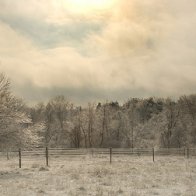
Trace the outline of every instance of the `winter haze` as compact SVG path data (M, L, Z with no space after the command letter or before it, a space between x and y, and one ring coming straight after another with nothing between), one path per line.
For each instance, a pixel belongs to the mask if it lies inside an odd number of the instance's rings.
M0 71L5 73L11 80L13 90L16 94L31 103L48 99L61 93L71 100L81 104L90 101L109 99L123 101L129 97L166 96L174 97L185 94L195 93L196 76L196 43L195 39L196 31L196 0L186 0L150 0L146 1L140 0L112 0L92 1L86 0L82 5L80 1L60 0L0 0Z

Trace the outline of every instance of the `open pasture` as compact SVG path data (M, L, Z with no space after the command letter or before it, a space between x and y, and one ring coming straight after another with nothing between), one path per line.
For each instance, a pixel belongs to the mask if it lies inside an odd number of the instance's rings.
M177 195L194 196L196 192L196 158L192 155L188 160L186 156L159 156L155 156L155 161L154 163L151 156L143 156L138 154L130 155L113 154L112 158L112 162L110 165L110 154L88 153L86 154L61 156L53 154L49 150L49 167L46 166L46 160L44 156L24 156L22 152L22 168L18 168L18 157L10 155L9 160L6 160L4 155L0 157L0 196L40 196L45 195L58 196L65 195L72 196L85 195L110 196L123 195L127 196L166 195Z

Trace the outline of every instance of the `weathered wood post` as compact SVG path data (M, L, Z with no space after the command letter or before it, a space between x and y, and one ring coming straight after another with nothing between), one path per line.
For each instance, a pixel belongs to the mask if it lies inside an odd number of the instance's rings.
M110 165L112 162L112 148L110 148Z
M9 152L7 148L7 160L9 160Z
M49 166L48 157L48 147L46 147L46 152L45 150L46 155L45 153L46 157L46 166Z
M94 156L94 151L92 147L91 152L93 158Z
M21 168L21 149L19 147L19 168Z
M189 159L189 148L187 148L187 159Z
M186 158L186 148L184 148L184 158Z
M155 160L155 152L153 147L152 151L153 159L153 163Z

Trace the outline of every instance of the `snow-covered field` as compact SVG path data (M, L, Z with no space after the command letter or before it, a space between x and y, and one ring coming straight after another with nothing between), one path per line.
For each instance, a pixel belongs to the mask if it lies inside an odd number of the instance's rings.
M162 195L167 196L171 195L196 196L196 158L185 159L184 157L170 157L172 156L155 157L155 162L154 164L151 157L126 156L114 157L111 165L109 162L109 157L106 155L92 157L90 154L86 156L76 157L50 157L49 163L50 167L45 167L45 158L23 159L22 164L22 169L18 169L18 160L14 159L6 160L4 156L0 158L0 196L40 196L44 195L57 196L78 196L83 195L112 196L123 195L131 196Z

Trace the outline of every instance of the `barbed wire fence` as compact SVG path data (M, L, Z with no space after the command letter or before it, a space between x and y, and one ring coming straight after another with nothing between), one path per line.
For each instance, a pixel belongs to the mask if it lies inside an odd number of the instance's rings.
M127 161L129 159L134 160L135 157L148 157L154 163L156 163L156 157L166 157L170 156L170 157L174 156L181 157L186 158L184 159L196 158L196 148L79 148L81 149L75 148L51 148L45 147L47 148L35 148L30 150L26 149L10 150L0 152L0 161L13 161L17 164L18 159L18 167L21 168L28 162L41 163L46 166L50 166L51 161L55 159L55 163L62 160L61 158L65 158L68 160L76 160L80 161L86 159L94 158L98 158L107 162L111 164L116 161L123 160ZM115 159L117 157L120 159Z

